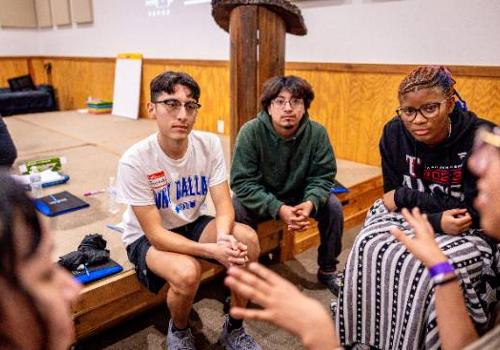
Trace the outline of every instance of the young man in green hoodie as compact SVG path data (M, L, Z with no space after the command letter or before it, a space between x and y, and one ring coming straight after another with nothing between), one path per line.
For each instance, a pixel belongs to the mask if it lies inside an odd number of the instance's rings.
M287 224L289 229L299 231L307 229L310 216L318 221L321 242L318 251L318 280L329 288L335 294L339 293L336 275L337 256L341 251L341 240L343 229L343 216L342 207L335 195L330 193L336 173L336 163L333 150L325 128L318 123L311 120L307 112L314 97L314 93L309 83L303 79L293 76L278 76L268 80L264 85L261 101L262 110L255 118L243 125L237 138L231 170L231 187L234 193L233 202L236 214L236 221L247 224L255 228L258 223L270 219L280 219Z

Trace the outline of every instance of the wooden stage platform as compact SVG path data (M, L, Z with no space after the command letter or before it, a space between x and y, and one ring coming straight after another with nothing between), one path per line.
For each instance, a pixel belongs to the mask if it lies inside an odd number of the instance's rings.
M44 189L44 195L66 190L80 197L86 191L104 188L108 185L108 179L116 174L117 163L122 153L133 144L156 131L156 121L143 119L135 120L107 115L92 115L68 111L14 116L4 118L18 150L18 158L14 167L28 160L54 156L65 156L67 160L63 171L72 178L67 184ZM120 223L122 210L114 215L108 213L106 197L105 193L84 198L91 204L89 208L53 218L44 219L55 236L56 246L54 259L76 249L79 243L87 233L100 233L108 243L112 258L124 267L124 271L108 278L87 285L83 290L80 299L73 309L77 338L82 338L99 331L152 306L164 302L165 289L158 295L151 294L137 283L133 266L128 262L125 249L121 242L120 233L108 229L105 225ZM382 193L382 181L380 168L338 159L338 172L337 179L351 191L339 196L344 205L345 227L349 228L362 222L368 208ZM291 259L295 255L320 243L316 225L304 232L296 234L287 232L279 222L269 221L259 226L259 235L263 253L278 251L279 260ZM205 263L203 280L212 278L223 271L219 265ZM227 161L229 158L229 137L220 135ZM209 204L209 211L213 211L213 205Z

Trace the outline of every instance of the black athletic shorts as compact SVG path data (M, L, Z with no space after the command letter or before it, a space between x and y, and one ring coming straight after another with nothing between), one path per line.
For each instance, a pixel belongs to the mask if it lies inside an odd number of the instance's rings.
M167 281L152 272L146 265L146 254L151 245L151 244L145 235L127 246L127 254L129 259L135 266L136 273L138 280L152 292L157 294ZM214 218L211 216L202 215L195 221L186 225L176 228L170 230L194 241L198 241L204 229Z

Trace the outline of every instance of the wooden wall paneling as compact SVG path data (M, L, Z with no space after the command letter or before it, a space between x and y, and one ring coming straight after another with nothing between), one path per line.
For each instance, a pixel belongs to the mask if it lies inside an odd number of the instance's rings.
M52 67L52 77L59 108L62 110L69 110L77 108L83 108L85 99L81 100L82 104L79 104L78 93L80 82L77 77L79 75L77 70L82 69L83 62L78 62L76 65L75 61L60 59L50 60Z
M286 65L286 74L293 74L303 77L311 83L316 95L310 110L311 118L323 124L327 129L337 157L362 163L379 166L380 162L378 143L384 124L394 116L394 112L398 105L397 96L398 85L412 66L387 65L361 65L294 63ZM47 83L47 76L43 67L45 63L52 63L52 78L61 110L83 108L88 96L111 99L113 92L114 70L115 58L55 57L0 57L0 86L6 86L8 78L31 73L36 84ZM149 99L149 83L157 75L167 70L185 71L193 76L201 86L201 97L200 102L203 106L199 113L195 127L198 129L216 132L217 120L222 119L225 125L225 134L229 135L230 120L229 113L229 62L223 61L145 59L143 65L140 116L147 117L146 104ZM482 117L500 124L500 68L490 67L450 67L457 82L457 90L467 102L470 109Z
M68 110L85 108L88 96L105 99L112 99L112 90L114 78L114 59L82 59L60 58L44 59L44 63L50 62L52 65L52 78L59 104L60 110Z
M37 84L49 84L49 80L46 73L45 72L44 67L45 59L40 57L31 57L33 58L29 58L29 60L31 68L31 72L32 78L36 85Z
M492 77L456 77L457 83L456 88L460 95L467 103L469 109L477 114L479 117L490 120L500 125L500 78Z
M380 162L378 145L383 126L386 122L395 115L395 110L398 105L396 94L400 79L397 76L377 73L373 74L349 74L352 81L352 90L348 92L350 97L345 123L341 127L349 133L349 138L341 152L351 159L358 159L359 162L378 165ZM357 120L352 124L351 120Z
M377 65L292 63L287 65L286 74L294 74L304 77L312 84L316 95L310 110L311 117L326 126L335 149L337 157L367 164L380 166L378 143L384 124L395 115L394 111L399 104L397 97L397 91L400 81L416 66L392 65ZM467 102L470 109L482 117L500 123L500 70L496 67L468 67L458 66L450 68L457 82L457 90Z
M367 73L356 73L312 70L287 70L287 74L293 74L301 76L310 82L315 92L315 99L312 103L310 110L311 118L323 124L327 129L337 157L373 165L379 165L380 161L378 149L378 144L383 125L394 115L394 111L398 105L396 95L400 76L395 74Z
M364 73L401 74L399 75L404 76L419 65L407 64L372 64L350 63L328 63L306 62L286 62L286 67L291 70L307 70L331 72ZM453 75L458 76L485 77L500 77L500 67L496 66L454 66L448 65L447 67L452 71Z
M6 57L4 58L0 57L0 87L8 87L8 79L18 76L25 75L29 73L28 66L28 59L23 57Z
M108 100L111 100L113 96L112 91L113 84L114 80L115 68L115 60L101 60L98 66L94 67L91 61L87 63L88 67L88 71L82 73L88 73L87 79L89 80L90 92L90 96ZM85 90L82 92L85 93Z
M37 24L37 19L36 17L34 0L0 0L0 27L27 28L36 28Z
M229 102L229 71L228 67L212 67L210 68L197 66L199 67L185 67L185 70L189 73L196 79L200 86L201 91L200 102L202 105L198 115L195 127L201 130L205 130L213 132L217 132L217 120L224 120L224 134L230 135Z
M143 75L141 91L141 99L140 116L147 117L146 105L150 98L149 85L151 80L157 75L168 70L179 71L183 71L189 74L197 81L200 86L201 93L200 100L202 107L199 112L195 126L196 129L217 132L217 120L223 119L225 127L224 134L229 135L229 71L227 65L220 65L208 66L196 63L188 64L182 64L179 62L169 62L162 64L145 60L143 68Z
M180 65L174 67L170 66L169 68L187 72L198 82L201 91L200 102L203 105L198 114L195 126L196 129L209 131L213 132L217 132L217 121L220 117L224 118L225 125L229 127L229 71L227 67L207 67L195 65Z
M17 76L28 74L30 74L33 80L36 85L48 83L46 74L43 67L44 59L40 57L30 57L8 58L0 58L0 86L7 86L7 79Z

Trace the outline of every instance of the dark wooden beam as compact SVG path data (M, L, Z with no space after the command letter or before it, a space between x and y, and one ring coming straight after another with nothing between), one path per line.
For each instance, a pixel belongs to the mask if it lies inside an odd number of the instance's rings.
M231 13L230 20L230 85L230 142L232 150L238 132L241 126L256 114L257 70L257 48L258 6L249 5L236 7Z
M259 7L259 56L258 71L257 94L257 100L261 94L263 83L270 78L279 75L284 75L285 65L285 50L286 28L284 19L276 13L264 7ZM259 100L256 105L259 106Z

